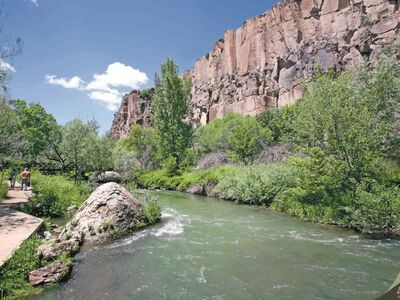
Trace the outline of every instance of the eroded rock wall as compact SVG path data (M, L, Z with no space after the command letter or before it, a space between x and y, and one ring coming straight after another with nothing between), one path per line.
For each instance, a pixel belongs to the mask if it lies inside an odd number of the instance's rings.
M279 107L293 103L303 95L299 84L314 74L318 68L325 70L331 67L341 70L350 69L367 59L375 59L383 47L400 45L400 14L399 10L400 0L288 0L275 5L273 9L246 21L239 29L226 31L224 37L216 42L212 51L195 62L193 69L184 74L192 78L191 103L191 118L195 123L204 124L216 118L221 118L229 112L235 112L247 115L254 115L270 107ZM120 108L115 117L112 128L112 135L115 140L127 135L133 124L149 125L151 106L151 97L143 98L139 91L134 91L124 97Z
M302 96L299 84L316 72L317 68L327 69L333 67L339 70L349 69L368 58L374 59L383 46L400 44L399 31L399 22L400 18L398 1L382 0L290 0L275 5L272 10L246 21L239 29L226 31L224 38L216 42L212 51L197 61L191 73L193 84L191 94L191 106L192 118L195 122L204 124L215 118L220 118L229 112L236 112L246 115L253 115L269 107L283 106L292 103Z
M151 92L146 95L141 95L141 92L137 90L133 90L132 92L124 96L121 103L119 110L115 113L114 118L111 129L111 135L114 141L127 136L130 130L134 124L139 124L147 127L150 125L151 103Z

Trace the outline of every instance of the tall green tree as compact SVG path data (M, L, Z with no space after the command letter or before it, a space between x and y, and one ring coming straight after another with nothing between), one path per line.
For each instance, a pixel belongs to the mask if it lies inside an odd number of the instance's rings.
M54 118L51 114L47 113L43 106L37 103L30 103L29 105L23 100L18 99L10 101L15 115L15 119L18 129L23 136L27 143L26 149L24 149L23 158L31 162L36 162L38 157L46 150L57 142L59 135L59 126Z
M189 111L189 105L188 105L191 83L190 79L186 79L179 76L178 72L178 68L175 64L172 59L168 59L161 67L161 76L155 75L155 90L152 108L153 110L152 121L160 140L161 145L160 150L163 157L173 157L178 165L183 159L186 149L190 146L192 139L192 127L187 119Z

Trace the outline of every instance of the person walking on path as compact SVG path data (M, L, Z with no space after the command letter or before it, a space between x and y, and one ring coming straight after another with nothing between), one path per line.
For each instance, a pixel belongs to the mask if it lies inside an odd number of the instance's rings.
M23 172L20 174L21 180L21 190L25 190L26 191L28 187L28 185L30 178L30 173L26 167Z
M17 172L15 168L13 168L10 174L10 185L12 189L13 187L14 189L16 180L17 174Z

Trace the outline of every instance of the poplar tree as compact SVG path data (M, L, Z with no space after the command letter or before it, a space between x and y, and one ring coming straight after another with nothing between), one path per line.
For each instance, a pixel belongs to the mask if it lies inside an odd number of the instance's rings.
M152 122L160 141L160 151L161 157L174 159L177 165L181 163L184 157L186 149L190 146L192 138L192 128L187 119L189 111L189 96L191 84L190 79L186 79L179 76L178 72L178 68L175 64L172 59L168 59L161 67L161 76L155 75L155 93L153 98L152 111L153 109Z

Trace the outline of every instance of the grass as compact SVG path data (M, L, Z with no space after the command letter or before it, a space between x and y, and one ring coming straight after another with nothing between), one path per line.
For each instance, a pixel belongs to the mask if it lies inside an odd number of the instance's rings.
M34 193L34 195L28 203L24 206L24 211L35 216L42 217L69 217L68 212L68 208L73 205L79 207L88 197L90 193L89 187L84 183L79 183L77 184L73 181L63 176L55 175L50 176L41 174L40 172L34 172L32 176L31 182Z
M5 198L6 200L7 190L8 192L8 187L6 183L1 183L0 186L0 202L4 200Z
M41 238L35 235L23 243L19 249L15 251L11 259L7 261L0 271L0 299L14 299L22 297L34 292L35 289L28 283L28 276L29 272L38 268L41 266L41 262L36 256L37 247L41 244Z

